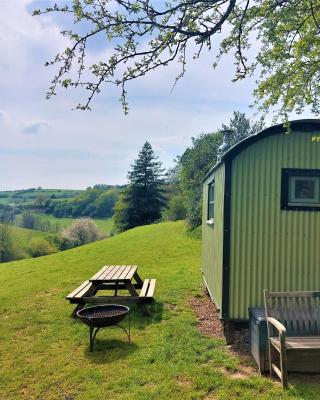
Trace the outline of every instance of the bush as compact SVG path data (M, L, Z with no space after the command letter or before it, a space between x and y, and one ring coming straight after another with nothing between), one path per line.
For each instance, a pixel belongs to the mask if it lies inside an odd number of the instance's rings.
M62 232L62 250L66 249L79 246L93 242L103 238L103 234L92 220L88 218L82 218L77 220L71 225Z
M0 225L0 262L7 262L24 258L25 256L23 250L19 247L19 243L15 243L15 239L13 233L12 228L7 225L3 224L4 225Z
M30 248L29 250L32 257L38 257L51 254L56 252L58 250L50 244L46 239L34 239L30 244Z

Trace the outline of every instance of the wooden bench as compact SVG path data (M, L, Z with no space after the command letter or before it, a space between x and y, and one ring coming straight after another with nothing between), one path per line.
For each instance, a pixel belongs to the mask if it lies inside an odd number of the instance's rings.
M96 290L93 285L89 280L86 280L78 287L65 298L70 301L71 304L78 304L78 305L73 312L72 315L73 316L75 315L77 311L84 307L85 303L84 299L83 298L87 296L91 296L95 294Z
M307 292L268 292L267 289L264 293L268 333L269 356L270 370L271 375L276 374L281 380L283 389L288 387L288 371L305 372L320 372L320 292L309 291Z
M87 304L95 304L118 303L138 303L145 314L149 315L150 313L145 303L152 303L156 283L156 279L146 279L143 281L133 284L130 280L130 284L128 287L122 282L115 279L111 281L102 283L91 278L91 280L87 280L84 282L65 298L72 304L78 304L71 316L75 316L78 310L82 309ZM100 290L110 290L115 292L114 295L102 296L96 296L96 293ZM117 295L118 291L123 289L129 289L130 295ZM141 289L138 294L137 289ZM130 274L129 281L132 277ZM120 277L116 279L122 279Z
M156 279L145 279L139 295L139 300L142 301L149 302L153 300L153 296L155 288L156 283Z

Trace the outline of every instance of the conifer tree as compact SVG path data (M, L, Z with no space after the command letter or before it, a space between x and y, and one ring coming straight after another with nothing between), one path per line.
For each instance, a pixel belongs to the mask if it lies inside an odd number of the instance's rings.
M117 228L122 231L138 226L149 224L153 222L161 217L161 210L165 205L165 200L162 187L164 170L161 163L155 155L153 150L149 142L145 142L137 158L132 165L132 169L128 173L129 185L122 193L114 209L115 213L115 223Z

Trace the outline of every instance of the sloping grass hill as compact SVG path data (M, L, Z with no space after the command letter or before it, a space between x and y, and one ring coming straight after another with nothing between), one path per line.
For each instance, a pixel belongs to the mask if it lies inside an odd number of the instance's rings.
M13 244L17 251L17 258L24 258L31 257L29 253L28 254L28 249L32 241L38 239L47 239L54 235L51 233L28 229L10 225L9 227ZM1 293L1 288L0 291Z
M50 235L49 233L35 230L28 229L16 226L11 226L10 224L10 229L13 235L15 240L19 241L22 245L23 244L27 245L33 239L40 239Z
M288 392L282 392L278 383L257 376L238 379L234 373L238 368L239 360L230 354L222 340L206 338L196 328L196 319L188 305L188 298L201 294L200 257L200 241L186 236L183 222L161 224L137 228L109 239L49 256L0 265L0 400L36 399L41 400L112 400L239 399L319 399L320 387L318 383L293 384ZM123 333L119 329L111 328L102 329L98 334L94 353L88 352L88 327L70 318L73 307L63 298L83 281L91 276L104 264L138 264L141 277L158 278L151 318L142 316L139 310L133 309L132 342L128 343Z

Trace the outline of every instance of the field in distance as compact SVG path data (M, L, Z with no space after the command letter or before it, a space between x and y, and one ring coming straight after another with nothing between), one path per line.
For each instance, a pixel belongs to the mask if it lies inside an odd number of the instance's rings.
M29 188L31 189L27 189L8 191L0 191L0 204L23 204L25 205L33 203L37 197L42 196L45 198L50 198L64 200L71 199L79 195L85 191L83 190L57 189Z
M53 230L55 232L61 231L72 224L77 218L57 218L51 215L44 214L38 213L34 213L35 215L43 221L47 221L51 224L50 225L58 228ZM94 222L102 232L103 234L108 235L110 234L114 226L112 218L106 218L104 219L93 219ZM20 216L18 214L17 219L19 225L19 220Z

